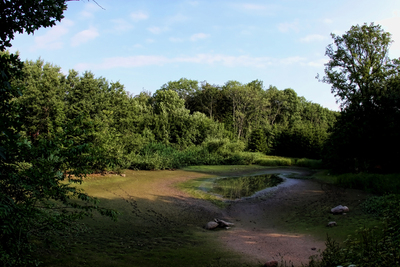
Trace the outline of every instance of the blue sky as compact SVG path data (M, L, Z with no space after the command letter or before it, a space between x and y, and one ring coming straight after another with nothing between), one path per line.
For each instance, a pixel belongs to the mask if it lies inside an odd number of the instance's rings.
M256 79L264 81L264 86L274 85L279 89L292 88L300 95L311 101L334 110L339 110L328 84L319 83L315 76L324 74L324 65L329 59L324 55L326 46L333 42L329 33L343 34L353 25L373 22L392 34L393 43L390 52L391 59L400 57L400 0L361 1L343 0L330 1L314 0L283 0L279 1L265 0L242 1L208 0L201 1L181 0L97 0L104 10L91 1L71 1L65 14L65 18L53 28L40 29L33 35L22 34L15 37L11 51L19 51L22 59L35 60L39 58L58 66L66 73L71 69L77 70L81 73L88 69L98 77L104 77L110 81L119 81L125 85L125 89L135 95L145 90L153 93L167 82L186 78L221 85L230 80L246 83Z

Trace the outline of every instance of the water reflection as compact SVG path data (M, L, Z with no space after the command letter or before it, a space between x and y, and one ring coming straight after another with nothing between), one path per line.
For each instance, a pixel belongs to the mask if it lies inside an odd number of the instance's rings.
M277 185L283 181L283 179L274 174L265 174L267 175L249 176L223 178L215 180L212 187L211 192L218 194L225 198L230 199L236 199L253 195L255 192L260 191L268 187L272 187Z

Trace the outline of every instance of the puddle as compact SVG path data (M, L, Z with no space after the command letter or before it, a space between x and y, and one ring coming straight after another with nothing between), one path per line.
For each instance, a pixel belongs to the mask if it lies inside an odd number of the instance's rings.
M255 194L256 192L261 191L267 188L274 187L283 182L284 179L275 174L263 174L265 175L249 176L231 177L225 178L221 178L214 180L209 191L211 193L219 195L226 199L233 200L251 196Z

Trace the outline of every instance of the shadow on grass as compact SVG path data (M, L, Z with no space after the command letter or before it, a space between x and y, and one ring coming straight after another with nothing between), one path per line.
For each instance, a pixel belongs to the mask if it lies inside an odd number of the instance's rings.
M214 231L207 231L202 228L204 224L216 217L221 218L221 214L219 210L208 202L184 196L165 196L153 194L149 194L145 197L136 197L128 188L121 187L111 190L103 189L115 197L99 198L101 206L118 210L121 214L117 222L113 222L108 218L96 215L92 218L88 218L82 221L86 225L86 230L71 236L61 236L57 238L64 248L59 249L43 246L38 252L40 259L44 262L43 266L77 266L81 265L88 266L256 266L246 263L246 259L239 255L219 247L216 241L218 234Z

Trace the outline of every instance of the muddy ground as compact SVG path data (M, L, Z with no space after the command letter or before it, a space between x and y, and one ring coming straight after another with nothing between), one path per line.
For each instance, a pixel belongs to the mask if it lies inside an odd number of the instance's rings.
M199 169L168 171L126 171L126 177L114 175L88 177L82 187L88 194L99 198L103 206L122 212L117 223L101 216L85 220L88 230L74 237L68 236L63 240L64 250L44 250L41 255L45 266L152 266L259 266L270 260L286 261L287 266L300 266L319 250L324 248L324 242L327 234L343 240L348 233L368 222L369 218L362 213L360 205L368 195L361 192L339 188L309 179L313 173L309 169L293 168L237 167L233 166L220 171ZM190 194L179 189L178 184L206 176L234 176L256 174L279 173L289 177L295 175L298 179L286 178L285 182L275 188L259 193L254 197L228 202L223 209L205 200L199 199ZM206 222L218 218L232 222L236 225L228 230L223 229L210 231L203 228ZM351 211L346 215L334 216L329 213L330 208L340 204L348 206ZM334 228L326 228L327 223L332 220L337 221L338 226Z

